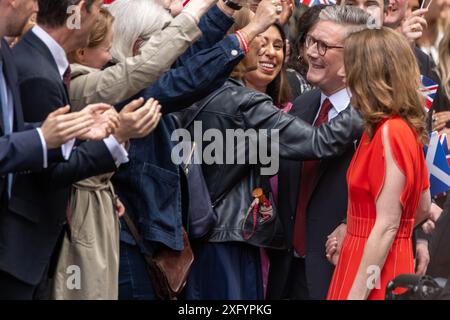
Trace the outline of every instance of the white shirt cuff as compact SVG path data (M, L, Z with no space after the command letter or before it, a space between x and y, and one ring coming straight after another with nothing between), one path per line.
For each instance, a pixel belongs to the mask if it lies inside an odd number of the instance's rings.
M126 163L129 161L128 157L128 153L124 147L118 143L114 136L110 135L109 137L104 139L103 141L110 152L114 160L117 167L119 167L121 164Z
M48 167L48 151L45 139L42 132L41 128L36 128L40 138L43 152L43 167L44 169ZM67 142L63 145L61 147L61 151L63 156L65 160L69 159L75 143L75 139L71 139L71 140Z
M43 134L41 130L41 128L36 128L37 131L40 138L43 152L43 167L44 169L48 167L48 158L46 141L45 140Z
M61 149L64 159L67 160L69 159L74 146L76 140L74 139L72 139L70 140L61 146Z

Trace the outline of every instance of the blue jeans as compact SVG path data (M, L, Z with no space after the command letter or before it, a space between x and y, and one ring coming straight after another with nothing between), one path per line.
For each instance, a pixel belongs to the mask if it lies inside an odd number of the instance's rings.
M120 241L120 255L119 278L119 300L155 300L156 298L149 275L146 269L146 263L143 256L140 251L139 247L135 245L131 245Z

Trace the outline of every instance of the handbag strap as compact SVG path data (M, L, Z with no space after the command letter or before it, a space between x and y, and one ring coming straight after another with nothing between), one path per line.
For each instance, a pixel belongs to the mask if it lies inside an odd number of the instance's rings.
M129 230L136 242L139 247L142 248L143 244L140 234L136 226L129 215L125 212L122 216ZM144 254L143 253L144 258L149 265L155 266L155 264L152 258Z
M128 228L136 242L139 244L141 243L141 238L138 230L134 223L128 214L125 212L122 216Z
M191 118L183 127L183 128L187 129L195 120L198 116L203 110L212 100L229 87L230 86L224 86L209 96L197 109L194 114Z

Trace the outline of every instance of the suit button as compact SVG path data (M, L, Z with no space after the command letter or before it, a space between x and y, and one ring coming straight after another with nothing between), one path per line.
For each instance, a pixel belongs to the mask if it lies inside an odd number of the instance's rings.
M292 216L289 218L293 221L294 220L294 216Z

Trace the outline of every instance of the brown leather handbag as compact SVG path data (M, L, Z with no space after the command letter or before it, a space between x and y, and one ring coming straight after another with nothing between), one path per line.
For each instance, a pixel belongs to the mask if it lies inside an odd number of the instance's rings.
M147 264L147 269L151 279L155 293L160 300L176 300L178 295L179 295L185 286L192 264L194 260L194 256L186 232L183 227L183 235L184 249L180 251L173 250L165 246L163 246L154 253L153 256L143 255ZM129 230L138 244L141 244L141 238L137 228L131 218L125 213L123 217L126 224Z

